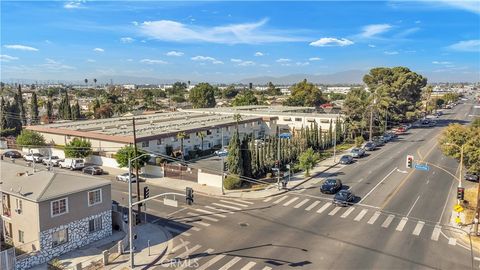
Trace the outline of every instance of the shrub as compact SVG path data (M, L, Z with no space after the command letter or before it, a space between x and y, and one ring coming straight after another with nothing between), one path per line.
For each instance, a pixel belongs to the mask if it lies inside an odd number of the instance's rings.
M230 190L237 189L241 187L241 181L238 176L229 175L231 176L227 176L224 181L224 187L225 189Z
M364 143L364 138L361 136L357 136L355 139L355 144L358 148L359 147Z

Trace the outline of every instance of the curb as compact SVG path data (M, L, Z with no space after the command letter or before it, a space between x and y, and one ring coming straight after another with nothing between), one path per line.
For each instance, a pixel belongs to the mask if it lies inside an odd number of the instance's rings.
M155 225L159 227L164 234L166 238L168 241L165 246L165 247L161 253L154 259L149 263L141 268L142 270L151 268L151 267L155 266L156 263L163 260L161 259L166 255L164 254L168 254L167 251L172 248L173 243L172 242L172 236L163 226L155 224Z

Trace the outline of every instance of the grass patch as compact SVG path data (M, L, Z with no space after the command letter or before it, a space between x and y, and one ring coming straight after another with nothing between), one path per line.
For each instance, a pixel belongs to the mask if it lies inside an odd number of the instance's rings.
M473 187L475 188L471 188L465 189L464 194L464 200L465 202L463 203L465 218L466 218L465 222L468 223L472 222L474 218L477 205L477 187Z

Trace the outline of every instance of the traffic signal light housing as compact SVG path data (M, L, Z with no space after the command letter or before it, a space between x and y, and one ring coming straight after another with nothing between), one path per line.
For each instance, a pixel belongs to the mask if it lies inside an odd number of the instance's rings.
M188 205L192 205L194 200L194 193L193 188L189 187L186 187L186 202Z
M406 167L409 168L413 168L414 157L411 155L407 155L406 162Z
M463 200L464 198L464 190L466 190L462 187L457 187L457 199L459 200Z
M150 198L149 197L149 189L146 185L144 188L144 197L143 195L144 199Z

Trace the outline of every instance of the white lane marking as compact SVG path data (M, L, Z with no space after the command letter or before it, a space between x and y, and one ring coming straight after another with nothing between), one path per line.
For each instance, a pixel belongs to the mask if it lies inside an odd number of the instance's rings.
M294 206L294 208L299 208L300 207L310 200L311 199L304 199L303 201Z
M321 208L317 210L317 213L321 213L326 210L326 209L332 205L332 204L331 202L327 202L326 204L321 207Z
M395 217L395 215L389 215L386 219L381 226L385 228L388 228L391 223Z
M231 199L231 200L243 203L250 204L254 204L254 202L247 201L239 199Z
M376 220L377 220L381 213L382 212L376 211L372 217L371 217L367 223L370 224L374 224Z
M398 167L395 167L392 171L385 176L380 182L375 185L373 189L368 192L362 199L360 202L360 203L366 199L376 188L394 172L396 171Z
M209 214L217 217L226 218L226 216L221 214L219 214L209 211L202 209L192 209L192 210L203 213Z
M269 197L264 200L262 201L264 202L268 202L273 199L273 197Z
M440 217L437 223L441 223L441 221L445 212L447 205L449 202L449 200L450 194L454 184L457 182L455 181L450 181L452 182L449 190L451 191L447 194L447 198L445 199L445 203Z
M279 199L273 202L275 204L277 204L284 200L288 198L288 196L284 196Z
M416 204L420 197L421 196L418 196L414 203L408 212L406 216L408 217Z
M342 207L338 207L338 206L334 208L328 215L332 216L336 214L341 208L342 210Z
M210 226L210 225L211 224L200 221L193 221L192 223L203 226L207 227Z
M170 232L175 233L179 235L191 236L191 234L185 231L182 231L178 229L167 226L165 226L165 229Z
M248 270L252 268L252 267L256 265L256 262L249 262L249 263L240 269L243 270Z
M174 258L181 258L189 255L200 248L202 246L197 244L197 245L189 249L181 254L180 254Z
M314 202L304 210L309 211L312 209L317 205L321 202L320 201L316 201Z
M229 210L218 208L217 208L210 206L205 206L205 208L212 209L212 210L221 211L222 213L226 213L233 214L235 213Z
M425 223L426 222L420 221L418 221L416 226L413 232L412 233L413 235L417 235L418 236L421 232Z
M404 228L408 220L408 218L404 217L403 217L399 223L396 228L396 231L403 231Z
M232 259L220 268L219 270L227 270L239 261L242 259L239 257L235 257Z
M354 211L355 207L351 207L341 215L341 218L346 218L350 213Z
M307 190L307 189L308 188L305 187L301 188L302 189L296 191L297 193L301 193Z
M261 270L270 270L273 268L266 266Z
M360 221L365 215L368 211L369 210L364 209L353 219L356 221Z
M184 224L179 222L173 221L169 221L167 222L173 226L183 227L183 228L187 229L191 229L195 231L200 231L200 229L192 226L190 225Z
M175 246L171 251L172 254L181 248L188 245L190 242L188 241L184 241L186 242L183 242L179 245Z
M212 204L217 206L231 209L236 210L242 210L241 208L235 207L228 205L221 204L217 203L212 203Z
M241 204L237 202L233 202L224 200L220 200L220 202L227 203L227 205L230 204L236 206L243 207L247 207L250 205L242 204Z
M294 201L298 200L298 197L296 197L292 199L283 204L283 206L287 206L294 202Z
M456 243L456 238L449 238L448 244L450 245L454 245L455 247Z
M431 240L438 241L440 235L441 227L442 226L437 225L436 224L432 234L431 239Z
M220 255L218 255L213 258L198 268L196 269L199 270L204 270L211 266L220 260L222 259L227 255L222 254Z
M220 220L211 217L205 216L199 216L198 214L190 212L187 212L188 215L191 215L199 218L204 219L215 222L217 222Z

